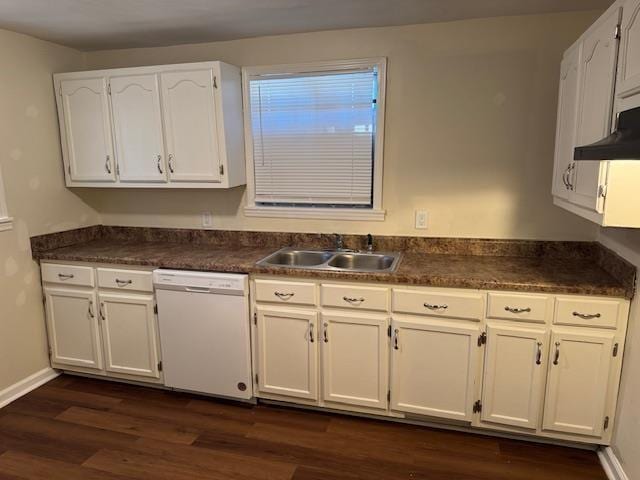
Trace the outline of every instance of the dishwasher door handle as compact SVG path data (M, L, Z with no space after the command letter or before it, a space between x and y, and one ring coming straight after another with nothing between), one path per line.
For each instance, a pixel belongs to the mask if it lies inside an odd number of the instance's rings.
M193 293L211 293L211 289L210 288L192 287L185 287L185 291Z

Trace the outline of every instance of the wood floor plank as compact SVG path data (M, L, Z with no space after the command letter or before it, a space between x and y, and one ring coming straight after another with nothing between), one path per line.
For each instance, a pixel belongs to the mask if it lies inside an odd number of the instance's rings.
M84 467L77 465L51 459L48 459L19 452L8 451L0 456L0 471L3 474L11 475L17 478L33 480L126 480L126 477Z
M106 430L144 437L160 439L177 444L191 444L200 433L191 428L173 425L155 421L109 412L100 411L79 407L71 407L56 417L57 420Z

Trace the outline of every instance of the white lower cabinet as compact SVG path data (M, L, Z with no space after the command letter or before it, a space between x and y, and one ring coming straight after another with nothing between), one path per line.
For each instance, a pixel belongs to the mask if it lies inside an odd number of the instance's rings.
M480 330L478 325L464 322L425 318L394 317L392 325L391 409L423 415L466 421L472 421L476 379L481 351L478 345Z
M538 428L546 372L548 345L548 333L542 328L526 328L518 326L488 324L487 329L487 339L485 355L481 421L531 429Z
M89 369L102 370L103 366L99 327L97 316L96 296L93 290L58 287L46 287L44 290L46 302L47 323L52 363L80 367Z
M388 356L389 338L388 333L389 319L385 316L348 312L326 313L322 312L322 336L321 340L323 395L323 399L328 402L336 402L360 406L387 409L388 376Z
M600 437L605 427L605 411L606 398L609 386L612 359L614 354L614 332L585 331L575 328L573 329L554 329L551 338L551 347L543 423L544 430Z
M102 321L102 333L105 357L105 369L110 372L146 377L159 378L159 366L156 323L154 312L154 295L146 295L99 293L99 314Z
M318 312L311 310L297 310L278 307L261 307L256 308L257 324L257 361L258 389L262 392L304 399L318 400L318 331L317 326Z

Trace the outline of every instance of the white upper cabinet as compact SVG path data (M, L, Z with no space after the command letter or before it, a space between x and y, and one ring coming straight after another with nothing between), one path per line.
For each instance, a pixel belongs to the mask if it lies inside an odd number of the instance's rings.
M76 79L71 78L60 80L58 87L59 116L62 135L63 149L65 153L65 172L70 180L74 182L115 182L115 168L112 139L110 114L107 89L107 79L103 76L90 76Z
M219 182L221 175L220 169L221 165L218 141L218 126L214 90L217 86L217 79L212 69L187 71L171 72L161 74L162 84L165 128L169 162L170 176L173 181L188 182Z
M157 75L153 74L114 77L110 79L113 120L117 158L117 169L120 182L166 182L160 101Z
M571 189L571 183L575 142L578 98L579 75L581 44L576 44L565 53L561 66L561 72L558 102L558 115L556 137L553 187L552 190L554 195L567 200Z
M244 130L242 112L241 75L237 67L219 62L197 63L70 73L54 75L57 97L67 186L90 187L202 188L231 188L245 183Z
M602 139L610 133L613 97L618 46L616 35L617 28L620 18L620 9L616 8L600 21L596 28L587 32L582 42L581 71L576 145L580 146L590 144ZM603 198L599 187L605 186L607 162L589 161L575 162L570 199L572 203L602 214L603 208Z
M640 0L626 0L623 4L623 10L621 26L621 41L617 82L616 90L619 101L624 101L629 98L640 94Z

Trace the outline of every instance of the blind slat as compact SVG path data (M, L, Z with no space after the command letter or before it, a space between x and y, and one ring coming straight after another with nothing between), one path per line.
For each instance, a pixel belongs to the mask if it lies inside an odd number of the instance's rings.
M344 204L363 206L372 205L373 149L375 138L375 102L377 87L376 72L372 69L312 75L286 75L255 77L250 79L250 106L253 140L255 191L255 201L259 203Z

